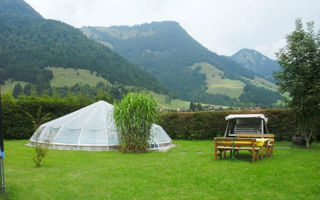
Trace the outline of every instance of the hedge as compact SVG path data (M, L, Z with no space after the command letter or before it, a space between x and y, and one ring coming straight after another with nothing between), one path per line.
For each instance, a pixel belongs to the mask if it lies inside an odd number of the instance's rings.
M161 115L160 118L159 123L167 132L173 139L212 139L217 136L223 136L225 131L227 122L226 123L225 117L230 114L236 114L263 113L268 119L268 127L269 133L274 134L277 140L291 140L291 137L295 134L296 130L295 118L293 113L289 110L281 109L271 109L269 110L256 110L252 111L248 110L234 111L226 111L206 112L184 113L166 113ZM320 127L319 124L315 133L319 133ZM318 140L320 134L314 134L318 136Z
M40 106L42 106L42 114L51 113L51 118L54 119L62 116L88 105L92 102L88 99L71 97L63 99L57 98L41 97L43 98L35 97L22 97L17 100L12 98L10 95L2 95L3 134L5 139L29 139L33 133L33 129L31 119L26 115L26 111L34 116L35 116Z
M249 113L262 113L269 118L268 129L269 127L269 132L275 134L277 140L290 140L295 133L295 115L288 110L280 109L269 109L271 110L239 111L224 111L184 113L164 113L160 114L158 123L162 126L172 139L211 139L217 136L223 136L226 126L225 116L230 114ZM4 139L29 139L33 133L31 120L25 115L26 111L34 116L41 105L43 114L50 112L52 119L60 117L90 104L93 103L93 100L82 98L69 97L64 99L44 97L24 97L17 100L7 95L2 96L3 116ZM320 124L319 122L314 135L320 139Z

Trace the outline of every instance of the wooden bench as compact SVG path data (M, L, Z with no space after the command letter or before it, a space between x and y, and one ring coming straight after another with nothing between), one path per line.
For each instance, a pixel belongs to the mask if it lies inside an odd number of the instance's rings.
M247 150L251 152L252 160L253 163L257 160L259 160L259 156L260 148L256 146L256 139L254 138L231 138L221 137L217 137L215 138L214 139L214 156L215 160L217 160L217 156L220 156L220 160L222 157L222 153L224 153L224 157L226 157L226 152L229 151L237 151L238 154L240 150Z
M244 133L242 134L235 134L236 136L236 138L264 138L269 140L266 146L265 153L266 151L267 156L269 156L273 155L273 148L275 139L273 138L275 137L274 134L256 134L248 133ZM264 149L262 152L262 156L264 151Z
M234 128L234 134L243 134L241 133L247 134L245 133L252 134L257 134L261 133L261 127L257 126L241 125L236 125Z

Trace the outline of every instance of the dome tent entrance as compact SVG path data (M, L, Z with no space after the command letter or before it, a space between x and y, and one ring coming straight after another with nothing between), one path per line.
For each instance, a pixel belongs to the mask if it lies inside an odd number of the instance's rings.
M30 139L30 144L33 145L38 141L40 144L48 141L51 148L64 149L89 150L107 150L116 149L119 144L118 136L113 116L113 105L110 104L104 101L100 101L69 114L43 124L39 127ZM171 139L160 125L153 124L150 131L150 137L149 139L150 147L156 149L171 146Z

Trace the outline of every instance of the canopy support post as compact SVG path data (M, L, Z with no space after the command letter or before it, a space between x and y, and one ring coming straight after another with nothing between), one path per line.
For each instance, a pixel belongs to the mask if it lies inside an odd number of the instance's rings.
M264 123L266 130L267 134L269 134L268 128L266 124Z
M228 120L227 126L224 136L225 138L227 135L227 133L229 129L230 120Z
M263 137L264 131L264 121L265 120L261 119L261 131Z

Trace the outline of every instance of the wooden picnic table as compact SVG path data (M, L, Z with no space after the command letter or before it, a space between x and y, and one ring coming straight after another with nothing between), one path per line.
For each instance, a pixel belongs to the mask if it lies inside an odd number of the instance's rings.
M262 155L264 151L265 152L267 153L267 156L269 156L273 155L273 147L275 139L275 135L273 134L255 134L243 133L241 134L235 134L236 138L249 138L264 139L268 139L267 143L265 143L263 147L263 150Z
M267 144L269 140L270 139L258 138L244 138L216 137L215 139L214 137L215 147L215 159L216 161L218 154L222 159L222 153L224 153L224 157L226 157L226 152L230 150L230 156L234 157L235 151L239 156L239 151L242 150L247 150L251 152L252 158L252 162L254 162L259 159L259 155L260 155L262 160L263 158L263 152L267 152Z

